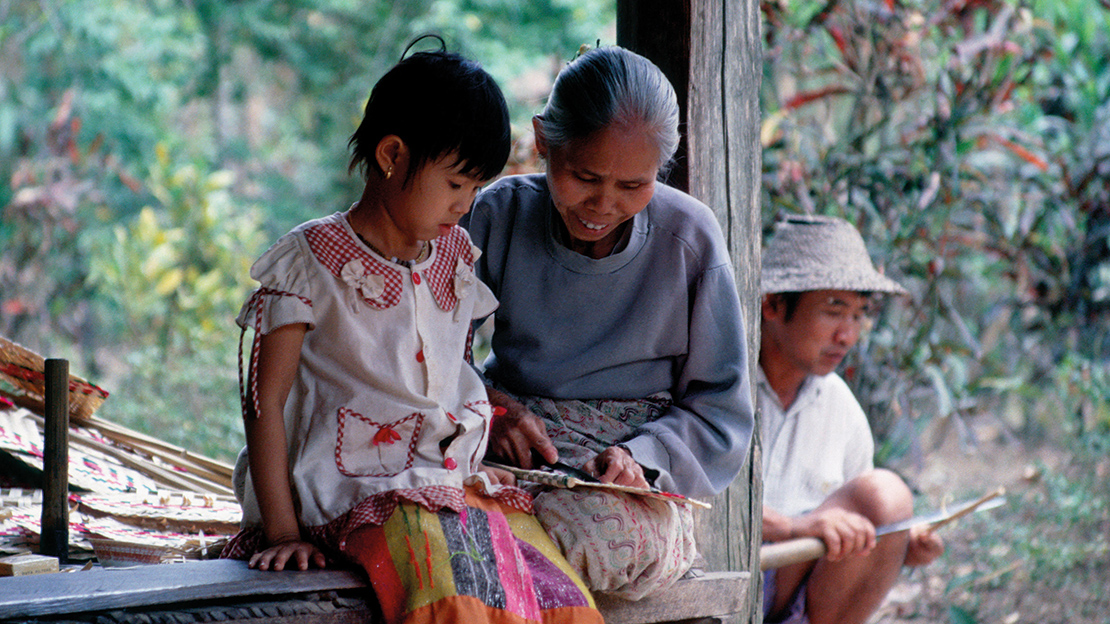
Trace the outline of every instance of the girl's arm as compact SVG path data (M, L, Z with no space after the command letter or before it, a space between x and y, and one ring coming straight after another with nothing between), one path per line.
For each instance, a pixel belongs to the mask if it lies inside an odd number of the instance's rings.
M297 373L301 348L308 325L300 323L280 327L261 337L257 367L258 414L246 417L245 424L251 477L263 522L263 529L269 548L251 557L250 568L282 570L290 559L295 559L298 569L306 570L310 561L319 567L325 567L325 556L315 546L302 541L289 478L289 465L284 416L284 406Z

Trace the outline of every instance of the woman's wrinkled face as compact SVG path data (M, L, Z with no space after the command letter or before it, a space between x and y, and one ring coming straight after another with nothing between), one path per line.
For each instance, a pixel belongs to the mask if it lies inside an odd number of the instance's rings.
M549 148L543 139L537 119L537 149L547 162L547 178L554 205L569 234L571 249L593 258L602 258L611 253L623 234L622 225L645 208L652 197L659 168L659 153L656 145L642 126L611 126L557 148Z

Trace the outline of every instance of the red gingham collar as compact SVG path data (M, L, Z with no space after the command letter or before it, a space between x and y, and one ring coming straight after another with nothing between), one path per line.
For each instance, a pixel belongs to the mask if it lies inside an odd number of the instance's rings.
M343 268L353 260L360 260L366 276L380 276L384 281L384 287L379 295L367 298L360 290L360 298L368 305L375 309L382 310L395 306L400 300L406 269L379 260L357 241L341 223L333 221L312 226L305 230L305 236L314 255L336 278L343 279ZM455 291L456 276L461 260L470 272L473 268L474 260L469 239L462 228L456 225L446 234L435 239L432 243L435 259L428 268L421 270L411 270L426 280L437 304L443 311L453 311L458 301Z

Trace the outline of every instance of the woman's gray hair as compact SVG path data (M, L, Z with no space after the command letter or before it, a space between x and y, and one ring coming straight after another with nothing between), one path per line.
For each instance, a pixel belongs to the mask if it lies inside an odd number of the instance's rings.
M559 148L609 126L644 125L658 146L660 168L664 168L674 155L679 143L679 107L673 87L659 68L646 58L618 46L605 46L589 50L567 65L558 75L540 120L544 140L549 148Z

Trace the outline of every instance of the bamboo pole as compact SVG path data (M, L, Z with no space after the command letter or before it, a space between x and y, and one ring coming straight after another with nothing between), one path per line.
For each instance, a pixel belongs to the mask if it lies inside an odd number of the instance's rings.
M828 550L821 539L814 537L803 537L774 543L764 544L760 550L760 564L761 572L823 557ZM937 530L953 522L982 508L989 508L1001 504L1000 498L1005 495L1005 488L1000 487L971 502L963 505L951 513L944 511L876 528L876 534L880 537L887 534L903 531L915 527L924 527L931 531ZM993 505L986 504L993 501Z

